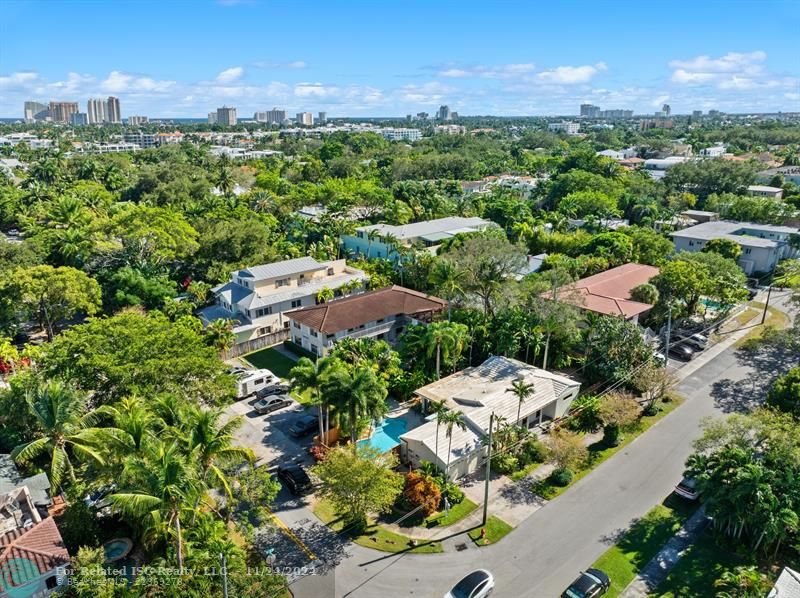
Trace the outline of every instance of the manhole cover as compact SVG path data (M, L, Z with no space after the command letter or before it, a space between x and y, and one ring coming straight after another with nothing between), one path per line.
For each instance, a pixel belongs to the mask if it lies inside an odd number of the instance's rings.
M456 550L459 551L467 550L467 546L466 543L461 543L455 545Z

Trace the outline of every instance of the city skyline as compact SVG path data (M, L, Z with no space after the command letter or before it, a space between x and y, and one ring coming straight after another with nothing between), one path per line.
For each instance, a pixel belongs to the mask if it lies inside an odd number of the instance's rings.
M800 11L794 3L780 1L726 5L677 3L645 25L623 10L607 11L595 5L573 2L555 6L529 6L509 2L492 7L493 19L487 19L478 5L443 3L436 18L426 17L427 5L413 2L398 8L347 2L328 18L297 21L297 14L319 14L325 4L307 2L289 7L259 1L222 0L194 5L188 13L185 4L158 4L163 18L141 23L155 44L123 27L75 21L73 8L53 2L7 2L0 46L0 117L22 118L24 101L78 102L83 107L88 98L114 96L120 98L124 116L145 115L156 118L201 118L222 105L235 106L240 119L277 106L291 114L323 111L332 116L401 116L422 111L433 113L444 103L460 115L576 115L581 103L651 115L669 103L675 115L715 109L730 113L800 111L800 74L793 34L800 22ZM122 1L108 6L110 23L116 22L135 5ZM66 22L74 29L66 44L61 33ZM35 14L36 34L31 38L31 14Z

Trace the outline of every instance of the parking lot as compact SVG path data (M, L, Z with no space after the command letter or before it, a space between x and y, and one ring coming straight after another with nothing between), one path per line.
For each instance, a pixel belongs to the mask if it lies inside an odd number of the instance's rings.
M303 438L295 438L288 433L289 427L301 416L308 413L315 414L315 409L305 409L296 401L291 405L268 414L260 415L252 408L257 398L252 397L235 402L224 410L229 417L240 415L244 421L235 434L238 443L253 450L259 461L271 467L290 462L310 464L313 460L307 450L312 444L313 432Z

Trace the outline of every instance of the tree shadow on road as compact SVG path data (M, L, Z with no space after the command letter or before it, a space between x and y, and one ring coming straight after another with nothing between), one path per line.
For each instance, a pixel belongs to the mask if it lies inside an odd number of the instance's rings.
M533 478L527 477L515 482L507 484L499 490L499 495L510 504L519 505L535 506L540 507L544 505L547 501L534 492L532 484Z

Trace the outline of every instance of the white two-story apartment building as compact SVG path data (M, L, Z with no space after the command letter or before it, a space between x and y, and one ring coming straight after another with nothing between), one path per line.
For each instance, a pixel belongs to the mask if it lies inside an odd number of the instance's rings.
M233 331L236 336L234 352L239 353L259 347L259 339L283 340L274 336L280 332L284 338L288 335L289 322L284 316L285 312L304 307L312 306L317 303L319 293L329 290L337 297L362 292L368 277L363 271L347 266L344 260L320 262L309 256L274 263L250 267L232 273L230 281L213 289L216 304L200 311L199 315L206 324L218 319L229 319L235 322ZM260 346L266 346L262 340Z
M676 251L701 252L706 243L713 239L729 239L740 245L743 250L737 262L746 274L772 271L780 260L797 257L800 253L790 242L792 235L800 235L800 230L794 227L724 221L709 221L675 232L671 234Z
M325 356L330 350L335 342L347 337L358 338L368 337L387 341L392 345L409 325L430 322L433 314L443 311L448 303L442 299L397 285L288 312L284 315L290 322L290 340L296 344L320 357Z

